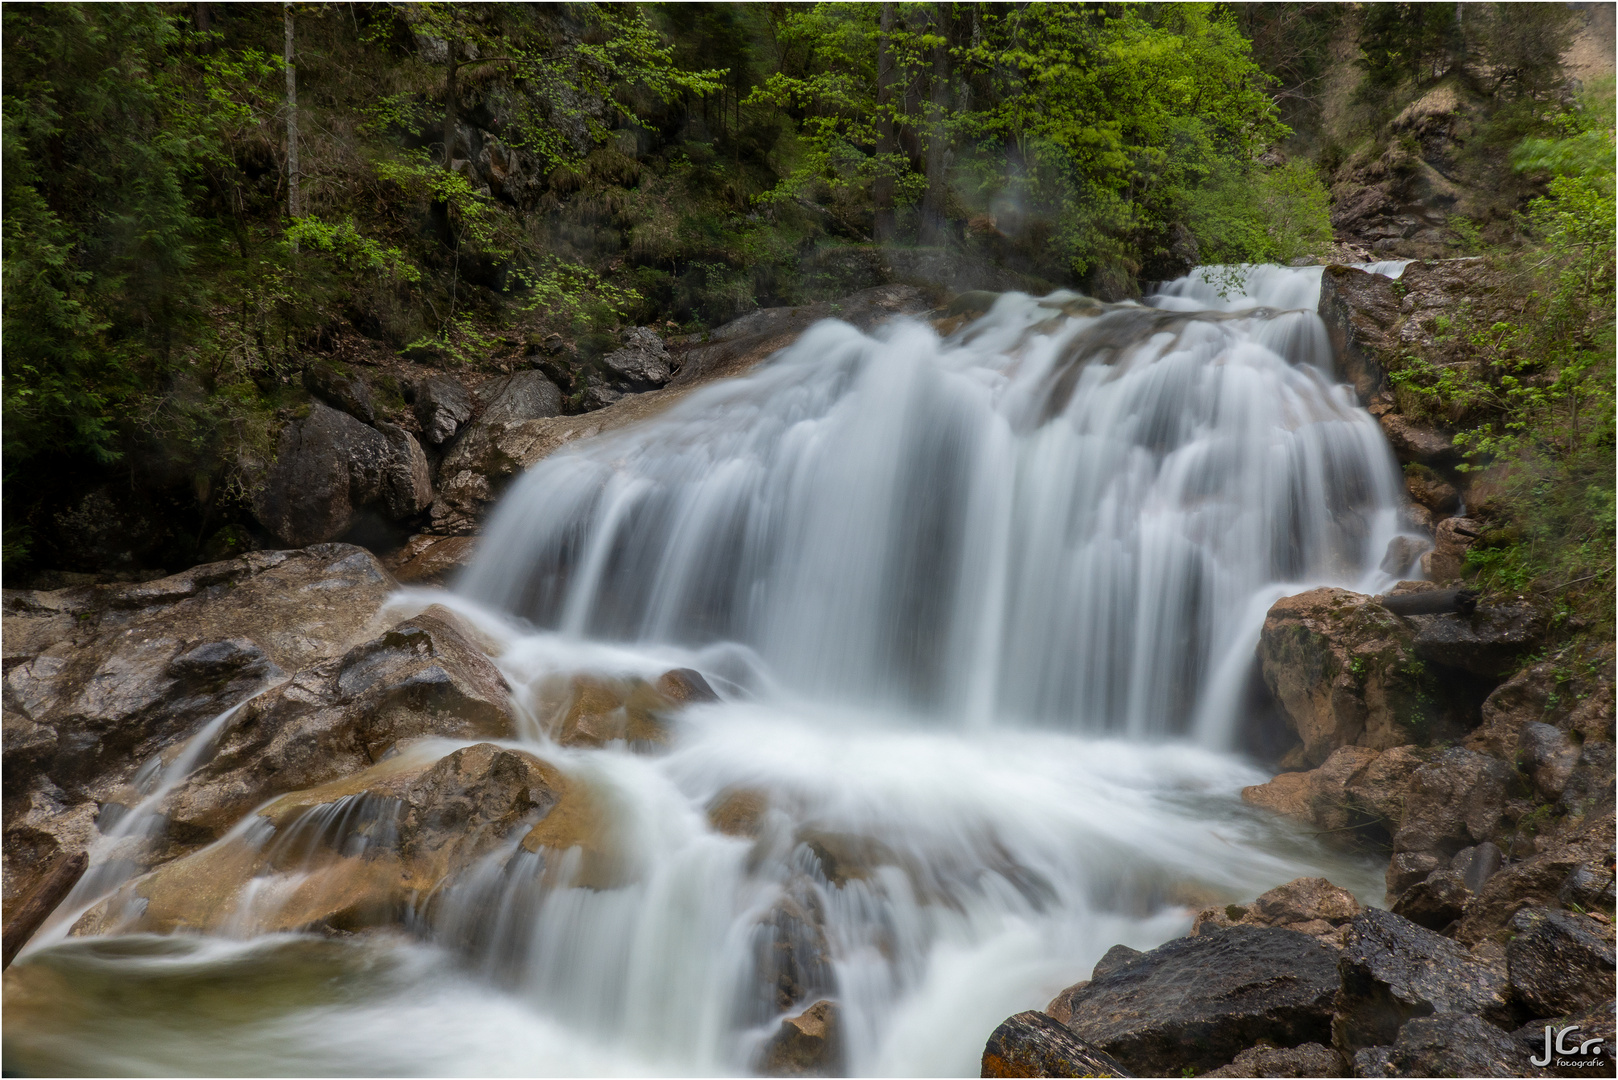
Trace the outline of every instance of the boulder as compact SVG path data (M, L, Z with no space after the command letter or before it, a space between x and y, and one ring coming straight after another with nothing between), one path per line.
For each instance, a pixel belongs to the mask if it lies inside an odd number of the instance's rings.
M1404 472L1406 489L1414 501L1441 517L1450 515L1460 508L1460 495L1457 489L1431 468L1420 464L1406 465Z
M819 1000L798 1015L783 1019L779 1030L763 1048L759 1064L759 1074L771 1077L830 1076L842 1075L842 1044L838 1006L830 1000Z
M1519 1040L1473 1015L1443 1014L1412 1019L1402 1027L1392 1045L1362 1049L1354 1055L1354 1075L1364 1077L1422 1077L1469 1076L1481 1077L1540 1076L1548 1074L1532 1066Z
M314 397L368 425L376 424L377 416L374 400L369 388L363 380L343 374L326 361L316 361L304 369L302 377L303 385Z
M1386 412L1377 419L1396 456L1401 462L1428 465L1453 465L1459 463L1462 457L1453 440L1453 436L1434 425L1414 420L1398 412Z
M1468 886L1462 874L1452 868L1440 866L1426 877L1405 889L1389 907L1392 912L1422 927L1441 932L1461 918L1474 893Z
M1483 524L1471 518L1450 517L1439 521L1434 529L1434 549L1421 557L1422 572L1434 582L1446 582L1458 580L1465 570L1468 550L1482 534Z
M1010 1017L996 1028L988 1040L982 1055L980 1076L985 1077L1077 1077L1100 1076L1128 1077L1134 1075L1107 1054L1078 1036L1069 1028L1046 1014L1029 1010Z
M824 925L825 913L819 894L807 878L799 875L794 877L755 928L753 942L756 970L763 993L759 999L767 1004L769 1017L803 1006L804 1002L836 993L836 978Z
M1414 641L1415 652L1422 660L1493 680L1503 678L1516 670L1522 658L1537 647L1543 639L1546 621L1540 613L1526 606L1480 607L1468 615L1458 614L1413 616L1412 620L1419 628Z
M217 838L256 805L276 795L326 784L369 767L402 741L428 736L465 739L512 738L517 731L506 684L457 615L436 606L338 657L299 671L290 681L248 702L225 724L212 757L169 795L163 804L172 843L190 847Z
M1505 947L1511 988L1532 1016L1554 1016L1577 1012L1613 997L1615 970L1613 929L1610 922L1602 922L1589 916L1542 907L1520 909L1508 924L1514 935Z
M1411 1019L1434 1014L1462 1014L1479 1017L1499 1027L1514 1026L1506 975L1473 957L1462 945L1389 912L1367 908L1350 924L1338 965L1342 980L1332 1024L1332 1045L1348 1055L1367 1047L1393 1044L1401 1028Z
M403 926L430 895L519 830L531 827L555 806L564 783L554 767L526 753L483 742L439 757L407 752L332 783L284 796L256 812L255 826L135 879L87 913L74 928L75 934L202 932L266 933L315 928L349 931L380 926Z
M1399 535L1390 540L1379 565L1380 569L1385 573L1396 576L1403 576L1416 564L1417 560L1432 547L1428 541L1409 535Z
M1407 746L1379 752L1365 747L1349 746L1335 750L1319 768L1306 772L1281 774L1266 784L1244 788L1241 794L1245 802L1311 825L1336 842L1350 846L1389 843L1404 815L1405 790L1410 778L1432 755L1432 751Z
M1261 1041L1284 1047L1327 1041L1339 980L1333 952L1305 934L1269 927L1237 926L1174 940L1092 981L1070 996L1070 1028L1139 1075L1174 1076L1189 1068L1200 1072L1229 1063L1239 1052Z
M1517 753L1518 766L1532 781L1537 794L1548 801L1554 802L1561 797L1581 757L1581 749L1561 730L1551 725L1539 722L1529 722L1523 726L1518 736Z
M1414 628L1366 596L1331 587L1280 599L1270 608L1261 632L1258 653L1263 677L1303 744L1302 757L1308 765L1321 765L1336 748L1353 745L1383 749L1415 742L1428 720L1431 679L1413 650Z
M379 563L364 549L333 544L292 551L262 551L145 583L92 586L49 592L5 590L3 606L5 897L14 897L42 860L81 849L91 834L83 824L130 797L120 795L137 769L162 754L173 755L201 726L287 674L338 655L379 628L376 613L394 585Z
M552 675L540 681L533 698L533 710L543 730L561 745L598 747L619 740L641 748L667 743L669 736L666 718L682 705L649 683L634 676L614 677L590 674Z
M1581 742L1611 742L1614 721L1611 646L1577 655L1565 655L1526 667L1493 690L1482 704L1482 723L1464 740L1465 747L1505 759L1513 758L1519 749L1521 729L1530 721L1550 724Z
M600 371L591 371L587 378L584 402L586 408L599 408L619 399L626 394L640 393L663 387L673 377L672 360L665 344L655 331L645 327L635 327L625 332L621 339L621 347L606 354L600 361Z
M1491 940L1503 943L1511 936L1510 920L1520 909L1557 906L1564 891L1593 900L1610 918L1610 896L1614 862L1614 819L1610 810L1604 814L1582 819L1546 841L1540 850L1518 861L1508 863L1484 883L1455 932L1455 938L1471 946Z
M1400 300L1393 279L1347 266L1331 265L1323 271L1318 313L1326 325L1340 375L1353 385L1362 404L1367 404L1386 386L1385 362L1390 350L1390 336L1400 317Z
M1549 1048L1549 1061L1543 1073L1556 1076L1604 1076L1614 1074L1618 1063L1618 1032L1615 1027L1615 1003L1609 998L1593 1007L1575 1014L1532 1021L1512 1034L1526 1055L1525 1060L1546 1060ZM1563 1053L1557 1049L1558 1042L1570 1052Z
M1510 767L1496 759L1459 747L1452 747L1438 752L1411 774L1405 788L1403 816L1392 840L1395 853L1413 852L1433 855L1446 864L1464 847L1502 837L1507 789L1513 775ZM1399 894L1393 889L1390 871L1390 896Z
M469 563L476 546L476 538L469 536L441 536L429 534L416 534L409 538L402 548L385 559L385 564L401 584L420 585L446 585L454 573Z
M520 370L503 379L496 379L479 387L476 394L479 401L486 403L473 428L541 419L559 415L563 406L563 392L539 370Z
M1297 1047L1283 1048L1260 1046L1243 1051L1228 1065L1200 1074L1206 1077L1264 1077L1273 1078L1340 1077L1348 1074L1347 1066L1341 1055L1328 1047L1317 1043L1308 1043Z
M316 401L307 416L286 424L279 437L276 460L253 499L254 514L264 527L292 547L335 540L350 531L366 508L395 521L414 515L430 505L431 491L425 456L414 437L391 423L380 430Z
M1341 943L1341 930L1363 910L1352 894L1324 878L1300 878L1264 893L1250 904L1206 909L1197 915L1191 931L1193 937L1223 926L1240 925L1279 927L1307 934L1324 944L1337 948Z
M450 441L471 417L474 408L471 396L461 382L442 376L431 376L415 384L413 409L421 429L423 440L434 447Z

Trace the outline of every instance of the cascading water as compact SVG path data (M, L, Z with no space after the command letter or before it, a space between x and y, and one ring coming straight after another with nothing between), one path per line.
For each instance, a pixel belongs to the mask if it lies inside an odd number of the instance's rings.
M529 472L504 500L453 603L499 642L499 663L535 730L524 744L589 792L600 821L591 842L562 851L504 846L421 908L416 944L382 938L320 953L308 938L263 935L276 882L258 884L220 939L73 941L38 954L121 1015L109 1028L23 1044L53 1068L347 1073L713 1074L750 1072L783 1016L825 997L839 1006L842 1069L852 1074L975 1075L984 1038L1006 1014L1041 1005L1117 942L1145 949L1187 929L1191 904L1244 898L1301 875L1323 873L1369 896L1380 889L1374 871L1242 806L1236 791L1266 777L1231 753L1242 721L1240 692L1264 610L1278 596L1324 583L1378 589L1384 550L1400 530L1398 469L1375 424L1331 378L1331 354L1315 308L1319 269L1251 268L1244 291L1216 278L1174 282L1145 305L1102 305L1075 295L1003 296L986 316L944 338L912 321L867 334L825 323L750 376L699 390L656 421L555 455ZM674 665L703 671L725 700L685 710L666 754L557 747L539 732L540 688L561 672L652 677ZM154 1016L103 986L115 979L192 987L223 972L326 989L217 1024L207 1003ZM304 832L342 830L363 817L366 843L389 835L378 811L335 803ZM259 827L221 841L283 851L312 840ZM741 836L715 828L712 809L741 797L754 817Z

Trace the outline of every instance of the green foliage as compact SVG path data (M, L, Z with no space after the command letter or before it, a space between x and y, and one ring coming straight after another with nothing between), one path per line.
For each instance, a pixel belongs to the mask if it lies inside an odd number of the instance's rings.
M1512 156L1517 168L1551 173L1547 193L1529 204L1529 226L1539 242L1520 282L1522 319L1478 326L1462 311L1452 330L1465 343L1467 362L1438 364L1419 356L1406 358L1392 381L1433 415L1461 421L1456 441L1467 457L1460 470L1474 472L1494 495L1477 511L1493 517L1497 525L1467 553L1468 569L1484 586L1515 592L1533 589L1567 612L1563 625L1597 634L1611 633L1613 605L1615 398L1614 173L1611 87L1589 97L1562 118L1560 137L1524 141Z

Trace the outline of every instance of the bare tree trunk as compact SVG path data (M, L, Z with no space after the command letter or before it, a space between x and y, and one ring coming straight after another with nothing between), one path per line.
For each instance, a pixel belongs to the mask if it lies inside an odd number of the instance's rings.
M947 183L945 173L947 143L944 120L948 99L948 9L944 3L935 4L934 31L940 40L934 45L929 112L929 130L925 156L926 189L921 210L920 243L926 245L943 243L947 236L946 203Z
M895 66L891 43L895 11L894 3L884 2L881 10L877 65L877 135L876 151L879 158L889 157L897 153L898 148L892 111L894 94ZM896 239L897 225L894 205L896 181L889 171L878 175L873 186L874 218L874 238L877 243L891 243ZM883 170L891 168L890 164L883 162Z
M284 4L285 45L284 50L287 115L286 123L287 137L288 210L290 219L295 222L302 214L300 198L300 170L298 149L297 102L294 54L294 19L291 2ZM293 252L297 251L297 244L295 239L292 245Z

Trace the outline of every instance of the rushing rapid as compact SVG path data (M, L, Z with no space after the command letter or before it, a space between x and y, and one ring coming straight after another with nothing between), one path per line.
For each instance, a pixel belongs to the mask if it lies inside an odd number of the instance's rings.
M1264 611L1276 597L1325 583L1379 589L1388 544L1401 533L1399 471L1375 423L1337 382L1317 305L1320 270L1261 267L1173 282L1145 304L1105 305L1073 294L1001 296L982 317L944 332L904 319L869 334L823 322L749 376L699 389L657 420L561 452L535 466L505 497L451 603L487 634L529 728L518 742L588 791L601 821L589 840L562 852L507 843L419 905L407 936L336 941L266 932L300 865L284 853L312 837L255 823L218 842L240 852L281 852L221 934L53 939L32 946L27 961L54 969L56 993L21 1003L29 1023L7 1028L7 1064L32 1071L367 1074L714 1075L756 1072L782 1019L829 999L840 1029L834 1071L855 1075L976 1075L983 1041L1005 1015L1042 1005L1118 942L1146 949L1186 930L1197 906L1246 898L1296 877L1322 873L1368 897L1381 890L1376 872L1241 804L1238 789L1268 777L1233 752L1244 725L1241 694ZM542 687L571 672L651 678L673 666L700 670L722 700L685 709L664 753L560 747L545 736ZM390 837L385 811L338 802L303 826L355 851ZM217 719L153 781L159 790L206 755ZM446 598L417 591L396 599L402 615ZM730 805L747 809L747 828L721 827Z

